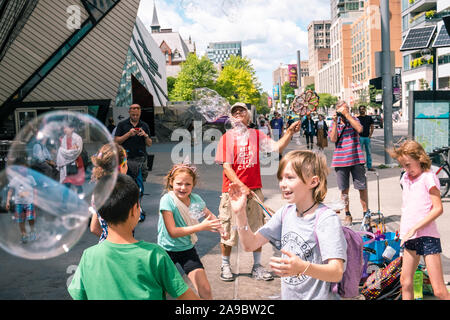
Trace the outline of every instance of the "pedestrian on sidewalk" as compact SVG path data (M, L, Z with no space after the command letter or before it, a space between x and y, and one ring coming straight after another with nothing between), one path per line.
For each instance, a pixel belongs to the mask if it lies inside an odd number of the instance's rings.
M431 161L423 148L418 142L411 140L406 140L400 147L389 150L389 154L399 162L406 172L402 177L400 182L402 186L402 212L400 226L401 247L404 246L401 277L402 295L403 300L414 300L413 279L420 260L420 255L424 258L434 295L440 299L450 300L450 294L447 289L444 281L441 254L442 253L440 235L437 229L436 220L443 212L443 208L440 193L440 186L439 179L431 170Z
M282 253L282 257L272 257L270 264L275 273L281 277L281 298L296 300L335 300L340 299L339 295L331 290L332 283L341 281L344 270L344 263L347 259L347 245L339 218L334 211L322 204L327 192L327 178L328 170L325 155L307 150L294 150L286 154L280 163L277 174L281 191L288 204L279 209L266 224L255 232L249 228L247 217L245 189L236 184L232 184L230 188L230 203L233 214L236 218L240 241L246 251L251 251L269 242L275 245Z
M85 250L84 251L77 269L68 288L69 293L74 300L165 300L167 292L174 298L186 300L200 299L197 295L189 288L166 252L159 246L155 244L136 240L133 235L133 231L138 223L140 217L139 198L139 189L134 180L126 175L119 174L114 188L110 196L104 204L95 204L99 209L100 214L108 224L108 236L106 240ZM102 190L104 181L100 179L94 190L94 196Z
M359 134L363 129L358 119L350 114L348 105L343 101L337 103L336 113L333 117L333 121L329 131L330 141L335 143L335 149L333 154L331 166L335 168L338 187L341 192L341 199L348 199L350 174L352 175L354 188L359 191L360 201L363 211L363 216L367 216L370 220L370 212L368 206L368 195L364 164L365 164L364 156L361 149L359 138ZM353 220L350 211L350 206L349 201L346 201L345 212L345 218L344 222L346 226L351 225Z
M306 115L306 119L302 121L302 128L304 132L306 139L307 148L312 150L313 148L314 141L314 137L316 134L316 130L315 123L312 119L311 114L309 111Z
M359 134L360 138L360 142L361 148L365 150L366 156L366 166L368 171L376 171L372 167L371 144L371 139L374 129L374 122L371 116L366 114L366 105L359 105L359 114L358 119L363 127L363 131Z
M233 281L234 278L230 264L230 258L232 247L236 245L238 240L238 232L235 228L236 223L230 208L229 187L232 182L243 188L247 198L247 215L250 228L255 231L264 225L264 213L258 203L252 199L252 193L256 194L260 200L265 200L262 191L261 173L259 155L260 150L267 152L278 152L280 155L289 143L293 134L300 130L300 120L291 125L281 139L276 142L261 131L248 128L244 135L238 130L228 130L221 138L218 145L215 162L223 166L222 194L219 209L219 217L225 229L230 235L229 240L221 239L221 245L222 261L220 278L224 281ZM252 269L252 278L272 281L274 276L261 265L261 247L256 247L253 251L254 263ZM250 115L245 104L238 102L231 107L231 115L234 121L239 122L247 127L250 121Z
M212 294L210 285L203 265L194 246L198 239L196 233L202 231L220 232L222 237L227 239L228 237L216 216L207 208L205 203L201 197L192 191L196 184L197 180L196 167L187 163L181 163L173 166L166 176L165 194L161 197L159 210L160 214L158 224L158 244L165 249L174 263L179 263L187 276L192 282L200 297L204 299L212 300ZM198 221L199 217L195 216L195 212L203 213L205 219L201 222Z
M127 153L128 161L128 169L127 174L135 180L140 189L140 199L142 200L144 193L144 183L148 176L148 157L146 147L150 147L152 144L152 140L150 137L150 129L147 123L141 119L141 106L138 104L133 104L129 106L129 118L119 122L115 130L114 137L115 142L123 146ZM140 205L141 211L141 222L145 220L146 215L145 211Z
M319 150L323 150L326 147L328 147L328 127L325 120L324 115L320 114L318 116L319 120L315 123L315 126L317 138L317 145L319 149Z

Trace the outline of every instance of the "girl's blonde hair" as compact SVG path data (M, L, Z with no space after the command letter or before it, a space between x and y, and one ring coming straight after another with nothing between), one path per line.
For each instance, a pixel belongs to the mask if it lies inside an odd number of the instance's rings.
M387 150L391 157L398 160L398 158L406 155L420 162L422 170L427 170L431 168L431 160L424 149L421 144L416 141L410 139L405 141L398 147L394 147Z
M90 158L94 166L92 174L92 180L96 181L105 176L113 173L116 168L121 165L126 158L126 150L120 145L116 143L112 144L106 144L101 147L97 153Z
M178 173L187 173L192 177L193 181L194 188L197 182L198 178L195 167L191 165L181 164L175 164L167 174L164 179L165 183L165 191L172 191L173 189L173 181Z
M305 178L310 178L314 176L318 176L319 182L317 186L313 190L313 198L315 202L322 202L325 198L327 191L327 175L329 174L329 170L327 166L326 157L322 154L307 150L295 150L287 153L280 162L277 174L278 179L281 180L283 172L288 163L290 162L293 169L301 180L306 183Z

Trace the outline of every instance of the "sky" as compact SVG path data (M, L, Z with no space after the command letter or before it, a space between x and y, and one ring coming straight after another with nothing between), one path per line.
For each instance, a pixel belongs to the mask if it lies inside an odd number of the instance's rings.
M307 25L314 20L325 20L330 19L330 0L141 0L138 15L145 25L150 29L152 18L154 2L156 3L158 17L161 28L170 28L174 31L178 31L183 39L191 38L195 42L198 56L205 54L208 43L223 41L242 41L242 55L250 59L263 90L272 95L272 72L281 64L297 64L297 50L300 50L301 60L308 60L308 48Z

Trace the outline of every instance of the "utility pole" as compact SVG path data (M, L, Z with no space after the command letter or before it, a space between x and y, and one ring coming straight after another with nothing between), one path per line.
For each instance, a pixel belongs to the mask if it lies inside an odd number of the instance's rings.
M383 103L384 125L384 136L385 158L385 164L390 165L394 162L386 150L393 146L393 135L392 112L392 83L390 41L390 19L389 0L380 0L381 26L382 54L382 75L383 97L382 99Z

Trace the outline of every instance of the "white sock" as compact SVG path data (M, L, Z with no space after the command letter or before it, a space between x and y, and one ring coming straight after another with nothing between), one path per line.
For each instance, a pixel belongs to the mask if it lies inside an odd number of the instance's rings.
M254 264L255 265L261 264L261 251L255 251L257 252L253 252Z
M230 265L230 256L222 256L222 265Z

